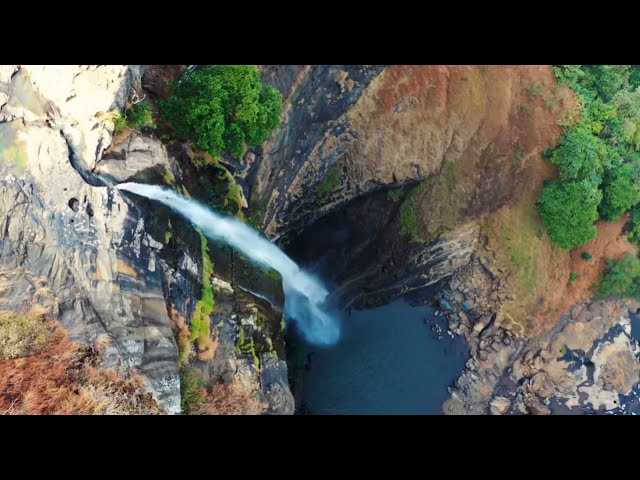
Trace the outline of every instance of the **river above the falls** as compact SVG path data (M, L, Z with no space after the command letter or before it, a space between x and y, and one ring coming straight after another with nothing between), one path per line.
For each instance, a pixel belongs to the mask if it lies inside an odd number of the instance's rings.
M434 308L425 306L413 307L403 300L398 300L385 306L369 310L353 311L343 320L343 335L338 344L328 349L308 346L304 348L308 364L304 375L302 399L307 409L313 414L442 414L441 405L448 397L447 389L461 372L469 356L468 349L461 338L453 339L445 333L443 317L434 317ZM443 327L444 335L439 340L433 330L434 324Z

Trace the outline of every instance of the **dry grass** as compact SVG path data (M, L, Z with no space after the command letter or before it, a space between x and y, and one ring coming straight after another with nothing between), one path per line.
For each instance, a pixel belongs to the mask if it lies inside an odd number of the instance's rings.
M94 349L71 342L61 327L53 323L49 340L38 353L21 358L9 359L0 359L0 414L78 414L82 415L97 414L160 414L165 411L157 404L151 394L145 391L144 380L140 377L125 378L117 372L100 368L98 356Z
M243 387L237 384L219 384L214 386L206 392L204 401L197 413L200 415L259 415L265 411L267 406L257 401L251 393Z
M503 293L507 299L500 304L500 314L504 327L509 328L518 333L527 334L533 333L539 325L537 319L553 290L558 288L562 289L567 282L570 272L570 263L569 254L553 244L545 233L544 227L532 201L529 199L514 206L505 207L487 218L481 231L487 240L491 260L503 273L502 277L504 282Z

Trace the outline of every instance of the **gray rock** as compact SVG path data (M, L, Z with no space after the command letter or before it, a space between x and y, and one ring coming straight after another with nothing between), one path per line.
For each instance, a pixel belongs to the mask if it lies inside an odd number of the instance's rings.
M464 415L464 405L459 399L455 398L451 398L444 402L442 408L445 415Z
M471 310L474 306L474 303L470 300L466 299L462 304L462 308L467 311Z
M439 302L439 305L442 310L446 311L450 311L451 309L451 304L446 300L445 299L441 299Z
M539 402L535 401L528 403L527 408L528 412L533 415L550 415L551 412L549 408L545 405Z
M158 139L140 133L135 131L129 138L97 162L94 172L116 183L125 182L141 172L148 172L155 170L157 176L161 177L167 171L173 171L166 149Z
M544 362L543 358L539 355L535 357L533 361L533 367L537 370L541 370L544 366Z

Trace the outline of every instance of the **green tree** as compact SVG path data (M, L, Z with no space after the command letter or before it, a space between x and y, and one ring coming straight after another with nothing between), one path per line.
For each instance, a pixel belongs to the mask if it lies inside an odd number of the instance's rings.
M615 221L619 219L622 214L640 202L640 193L638 186L634 180L637 176L629 164L625 164L608 173L603 186L603 199L600 208L600 213L602 218L609 221Z
M274 88L261 82L256 65L208 65L200 70L187 73L180 82L174 84L174 94L160 105L164 114L173 124L179 134L193 140L197 145L215 155L227 152L237 157L243 156L247 146L259 146L267 139L270 133L279 123L282 110L282 95Z
M602 199L602 194L594 184L588 181L566 183L562 182L554 182L546 188L538 202L541 215L548 229L549 236L563 249L569 250L585 244L596 236L597 232L594 224L598 218L598 206Z
M608 269L602 281L600 289L600 296L605 297L610 296L614 298L636 297L640 297L640 260L637 256L628 253L620 260L614 260L608 259L607 262Z
M596 184L601 183L603 172L603 159L606 158L606 146L602 140L592 134L588 129L583 126L578 126L565 134L558 145L551 158L552 162L560 167L560 178L564 181L576 181L587 180Z

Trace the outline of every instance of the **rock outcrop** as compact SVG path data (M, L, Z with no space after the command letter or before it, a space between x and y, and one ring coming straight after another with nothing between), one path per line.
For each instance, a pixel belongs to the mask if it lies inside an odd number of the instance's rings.
M2 110L0 157L0 215L2 226L0 262L4 268L27 270L34 276L47 278L57 300L60 321L75 340L93 344L100 337L108 337L107 365L139 369L150 381L159 401L172 413L180 410L180 395L177 362L177 350L166 311L162 287L161 272L155 268L155 259L163 244L145 231L145 221L139 212L110 187L89 185L69 160L74 155L81 166L88 168L94 165L110 142L113 125L102 117L106 112L121 108L135 86L140 71L125 66L77 67L21 66L3 86L10 98ZM4 308L20 309L22 283L7 283L3 296L10 301Z

